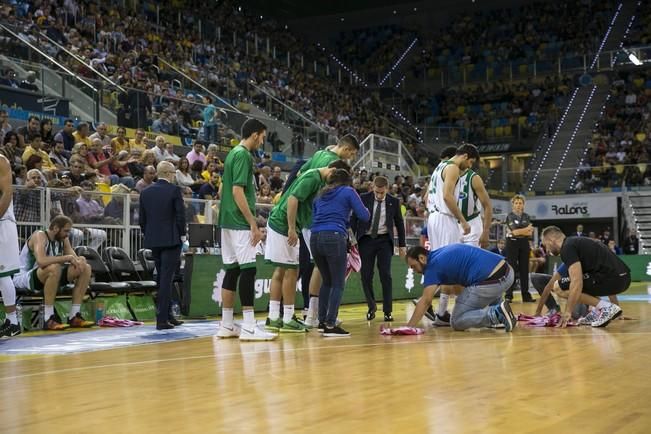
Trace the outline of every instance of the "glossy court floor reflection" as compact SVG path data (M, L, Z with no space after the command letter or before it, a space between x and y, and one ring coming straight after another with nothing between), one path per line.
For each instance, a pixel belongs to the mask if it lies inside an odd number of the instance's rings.
M579 328L558 329L520 328L510 335L500 330L453 332L448 329L434 329L421 336L385 337L379 335L380 322L366 323L363 307L344 307L341 315L352 334L350 338L327 340L312 332L307 335L283 336L275 342L247 343L210 337L67 355L7 357L0 358L0 433L71 433L80 431L122 433L214 433L218 432L279 433L416 433L431 432L524 433L535 432L582 433L642 433L651 430L651 373L648 367L651 351L651 304L647 301L623 302L624 312L637 320L613 322L607 329ZM397 321L405 319L410 303L403 303L395 314ZM535 306L515 303L513 310L531 312Z

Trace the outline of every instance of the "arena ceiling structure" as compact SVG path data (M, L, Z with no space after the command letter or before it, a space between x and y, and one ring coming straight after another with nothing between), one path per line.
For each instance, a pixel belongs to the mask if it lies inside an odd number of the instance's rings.
M321 16L332 15L340 13L344 14L361 10L378 8L396 5L411 4L418 3L411 0L330 0L326 2L307 2L303 0L277 0L273 1L263 0L248 0L241 3L244 5L248 5L261 12L269 15L288 20L307 18L315 16Z

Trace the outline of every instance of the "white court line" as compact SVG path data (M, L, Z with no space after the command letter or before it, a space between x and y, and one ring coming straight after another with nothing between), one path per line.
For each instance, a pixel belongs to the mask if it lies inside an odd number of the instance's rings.
M141 361L96 365L37 372L28 374L0 377L0 381L10 380L56 374L119 367L123 367L192 360L213 359L221 357L227 357L250 354L263 354L284 353L304 351L316 351L324 349L357 348L396 345L421 344L435 342L439 344L500 340L514 336L509 333L501 336L449 339L442 340L436 337L426 340L422 339L398 342L381 342L360 344L319 346L281 349L271 349L262 351L238 352L206 355L145 360ZM583 333L581 334L549 335L550 334L540 335L518 336L517 339L531 339L589 337L607 336L592 333ZM650 335L651 332L607 332L608 336L619 335ZM25 362L24 358L12 363ZM247 343L246 345L256 345Z

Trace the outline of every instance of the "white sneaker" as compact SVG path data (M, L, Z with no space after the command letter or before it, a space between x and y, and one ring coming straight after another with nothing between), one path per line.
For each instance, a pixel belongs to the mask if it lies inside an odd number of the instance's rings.
M239 337L240 335L240 329L237 325L233 324L231 327L227 327L221 324L217 332L216 336L220 338L232 338Z
M309 316L308 315L304 321L303 321L305 325L308 329L313 329L318 327L318 319L315 317L313 318Z
M256 326L252 329L248 329L243 325L240 332L239 337L240 341L267 341L275 339L277 336L277 334L268 332Z
M622 314L622 310L619 306L615 304L610 305L601 309L599 313L598 318L593 322L591 324L592 327L603 327L607 326L610 321L618 317Z
M585 316L579 319L577 323L579 325L590 325L599 318L599 314L600 310L595 308L594 308Z

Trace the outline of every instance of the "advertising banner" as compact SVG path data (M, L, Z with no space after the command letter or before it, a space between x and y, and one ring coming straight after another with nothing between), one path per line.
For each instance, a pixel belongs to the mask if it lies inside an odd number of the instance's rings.
M617 218L617 200L616 196L612 196L592 195L593 196L577 195L575 196L567 195L565 196L554 196L527 198L525 210L530 215L536 220L583 219L592 218Z

